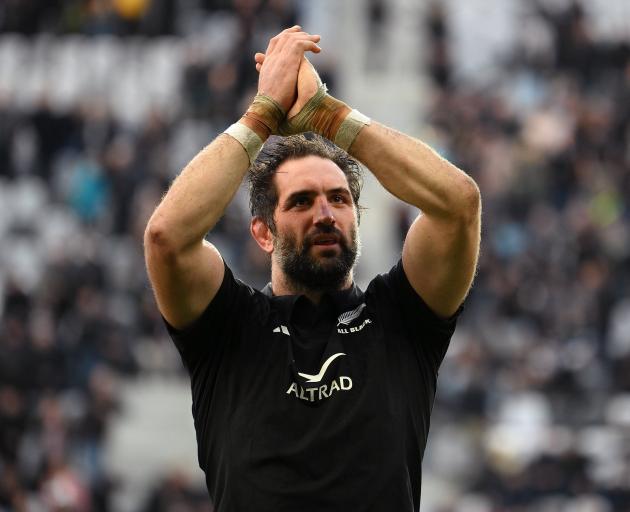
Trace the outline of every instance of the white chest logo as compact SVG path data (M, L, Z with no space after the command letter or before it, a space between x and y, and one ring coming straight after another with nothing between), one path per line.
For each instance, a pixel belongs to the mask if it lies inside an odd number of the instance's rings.
M367 318L358 326L354 327L348 327L350 323L351 323L359 317L364 309L366 308L366 304L362 302L359 306L352 310L342 314L338 317L337 332L340 334L348 334L358 332L362 330L368 324L372 323L371 319ZM347 326L345 327L339 327L341 326Z
M273 332L276 333L280 333L290 336L290 334L287 327L285 325L281 325L273 329Z
M327 369L330 365L337 357L345 355L345 353L336 353L331 356L325 361L320 370L316 375L312 375L298 372L299 375L307 380L308 383L313 383L321 381Z
M298 372L301 377L306 379L307 385L304 387L296 382L292 382L286 392L287 395L293 395L297 398L309 402L315 402L324 400L343 391L350 391L353 386L352 379L348 376L339 376L332 379L329 383L321 384L321 381L331 363L337 358L346 355L345 353L336 353L328 357L323 364L319 372L315 375L311 375Z
M367 304L363 303L357 307L353 310L346 312L342 314L338 317L338 322L337 326L342 325L348 325L354 320L359 317L361 313Z

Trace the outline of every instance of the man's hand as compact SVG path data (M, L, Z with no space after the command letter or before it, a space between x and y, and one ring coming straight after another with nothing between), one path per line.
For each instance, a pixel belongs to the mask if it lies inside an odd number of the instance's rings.
M299 66L297 81L297 96L293 104L287 113L287 119L290 119L299 113L307 102L315 95L322 83L321 79L314 67L304 55ZM265 61L266 54L261 53L255 53L256 70L260 72Z
M286 111L291 112L299 94L299 71L301 70L305 52L310 51L318 54L321 50L317 43L320 39L320 35L312 35L302 31L300 26L297 25L283 31L271 39L265 54L256 54L257 69L260 73L258 87L258 94L269 96L273 99ZM259 61L258 56L262 56Z
M352 111L349 106L328 94L325 86L311 63L304 56L299 66L297 84L297 98L287 113L286 118L279 128L279 133L284 136L308 132L314 132L333 142L343 149L347 151L360 130L369 123L369 119L357 113L360 117L351 118L349 123L345 123ZM265 54L255 53L256 68L259 72L264 68L267 58Z

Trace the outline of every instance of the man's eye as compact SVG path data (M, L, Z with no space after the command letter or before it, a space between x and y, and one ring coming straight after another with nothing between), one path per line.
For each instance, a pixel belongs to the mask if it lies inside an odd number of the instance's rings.
M340 194L336 194L332 196L332 201L336 203L343 203L345 200L344 196Z
M304 206L308 204L308 199L305 197L298 197L300 198L296 198L293 203L294 206Z

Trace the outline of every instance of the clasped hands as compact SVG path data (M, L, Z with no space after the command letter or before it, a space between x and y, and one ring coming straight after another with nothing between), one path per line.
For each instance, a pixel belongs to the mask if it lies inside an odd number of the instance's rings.
M269 96L275 100L285 111L288 119L294 117L317 91L322 84L321 79L314 68L305 56L306 52L320 53L321 49L317 43L322 38L318 35L312 35L302 31L300 26L296 25L283 31L271 39L265 53L256 53L254 57L256 65L256 69L259 73L258 94Z
M302 31L300 26L295 26L283 31L270 40L266 53L255 53L256 70L260 73L257 98L259 103L272 100L280 109L271 109L275 119L271 124L271 134L289 135L312 131L334 141L337 130L351 109L344 103L327 94L327 90L316 70L305 56L306 52L320 53L321 49L317 44L320 39L320 35L312 35ZM249 112L250 116L267 117L269 110L262 112L266 108L256 104L256 99ZM280 110L286 114L278 119Z

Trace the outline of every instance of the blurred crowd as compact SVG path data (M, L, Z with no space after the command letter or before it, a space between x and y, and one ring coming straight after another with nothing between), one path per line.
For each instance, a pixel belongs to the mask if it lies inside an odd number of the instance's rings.
M150 36L169 35L175 33L177 17L176 0L51 0L44 2L36 0L6 0L0 7L0 30L4 32L12 32L28 35L35 35L43 32L61 35L79 33L93 36L107 34L124 36L129 35L145 35Z
M0 254L0 308L2 312L0 332L0 511L30 512L49 511L112 511L112 496L120 484L107 470L104 449L113 416L120 412L119 381L148 373L182 373L181 362L159 354L173 352L147 282L142 252L142 235L149 215L184 162L236 118L256 89L256 73L251 59L245 60L243 48L260 49L261 39L295 22L296 12L292 2L243 0L212 2L208 0L190 7L199 17L221 10L224 22L239 29L225 58L211 61L203 51L193 52L183 67L177 112L154 109L135 124L119 119L97 95L80 98L67 109L43 97L33 105L16 104L6 92L0 91ZM18 0L0 3L0 30L28 37L42 31L57 34L163 35L177 33L172 0L118 1L91 0L42 2ZM205 489L192 486L184 474L165 474L141 508L148 511L210 511ZM258 286L267 278L264 260L253 266L247 261L246 206L241 200L223 217L213 236L236 268L248 268ZM153 24L153 11L165 18Z
M233 2L229 0L190 0L184 6L176 0L50 0L43 2L36 0L6 0L0 6L0 31L31 35L49 33L57 35L74 34L83 34L89 36L109 35L120 36L140 35L150 37L181 34L187 17L199 12L205 12L213 10L237 10L254 12L257 8L260 1L241 0ZM282 0L274 4L287 3Z
M473 175L482 190L484 232L479 270L462 322L443 367L437 414L452 445L437 443L437 458L446 473L459 473L467 483L469 496L451 509L490 511L630 511L630 252L630 41L598 41L592 36L587 13L577 2L557 13L535 2L521 39L491 88L468 87L454 82L448 59L448 23L439 9L432 10L433 79L438 91L429 119L433 139L444 154ZM548 33L548 47L530 34ZM466 457L453 451L475 445Z
M524 33L490 88L464 84L451 64L448 10L438 2L427 12L426 70L436 95L426 119L418 119L429 143L475 178L483 192L484 232L480 270L443 368L427 460L451 501L438 512L630 511L630 125L630 55L628 42L599 41L590 34L588 14L577 3L559 12L534 1ZM103 450L112 418L120 411L119 379L154 373L182 373L179 361L154 355L171 347L145 277L141 238L149 214L187 158L238 117L255 90L256 74L248 56L271 34L297 21L295 2L278 0L191 0L183 12L174 0L8 0L0 4L0 32L100 35L185 36L190 18L219 10L240 28L226 59L210 60L202 53L191 53L181 73L181 101L174 113L154 109L134 125L119 120L104 103L92 98L62 110L42 98L36 105L18 106L0 92L0 312L0 511L110 511L118 482L106 469ZM242 279L259 287L266 283L269 265L248 236L246 200L242 192L210 236ZM157 484L142 507L143 511L211 511L203 490L190 486L183 475L171 474ZM382 31L387 17L386 2L370 1L371 28ZM397 221L402 236L410 220L403 211ZM548 33L548 47L527 33ZM325 81L334 85L334 72L326 71Z

